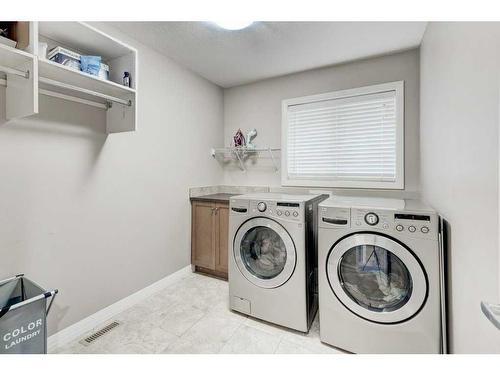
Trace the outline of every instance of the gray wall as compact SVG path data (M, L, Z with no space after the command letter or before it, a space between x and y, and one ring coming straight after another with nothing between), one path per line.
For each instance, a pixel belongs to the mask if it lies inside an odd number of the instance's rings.
M457 353L471 353L500 352L500 333L482 316L479 305L481 300L497 302L499 297L498 196L498 146L500 59L500 24L448 23L431 23L426 31L421 48L421 175L423 197L440 212L449 223L451 231L450 265L451 349Z
M281 147L281 101L285 99L400 80L405 80L405 193L417 193L419 186L419 51L416 49L391 55L368 59L266 80L224 90L224 107L225 141L228 146L234 134L239 127L245 133L255 127L259 133L255 141L258 146ZM269 160L264 159L248 163L249 167L247 173L242 173L236 165L226 168L224 174L224 184L281 186L280 173L275 173Z
M139 85L139 119L137 132L105 135L104 111L82 105L41 97L40 115L20 121L5 123L5 89L0 90L0 278L22 272L46 287L59 288L60 293L52 310L49 325L51 334L164 277L190 263L190 206L188 198L188 186L219 184L223 177L220 165L210 158L209 151L212 145L223 145L223 98L221 89L146 47L130 41L139 51L140 80Z

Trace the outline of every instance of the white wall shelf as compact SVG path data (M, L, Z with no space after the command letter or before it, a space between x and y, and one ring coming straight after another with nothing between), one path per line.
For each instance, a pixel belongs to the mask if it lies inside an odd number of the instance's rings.
M39 76L46 78L63 82L90 90L96 91L110 96L121 97L128 100L135 96L136 90L108 80L104 80L90 74L72 69L66 66L44 59L39 59Z
M61 99L77 102L106 110L106 128L108 133L131 131L136 130L137 108L137 50L83 22L30 22L30 40L29 49L33 54L0 44L0 72L5 73L7 90L6 110L8 119L23 117L38 113L38 95L47 95ZM81 54L100 55L103 62L110 67L109 81L48 60L43 56L39 56L38 41L46 42L50 48L61 46ZM125 71L130 73L132 87L122 86L121 81Z
M38 113L38 66L36 57L32 54L21 50L0 44L0 72L5 75L6 88L6 99L5 103L6 109L6 117L10 120L29 116Z
M276 173L279 169L277 164L275 152L281 153L281 148L259 148L237 147L225 147L221 148L211 148L211 155L215 158L230 159L238 161L240 169L246 172L245 162L248 158L252 158L269 157L272 161Z
M96 28L84 22L52 22L40 21L38 26L39 30L40 40L49 39L54 43L49 42L49 44L58 44L85 54L93 54L101 56L104 61L109 61L132 53L134 50L119 40L110 36Z
M62 99L78 101L82 103L91 105L98 104L104 105L106 112L106 127L108 133L131 131L136 130L137 106L137 50L132 47L84 22L44 22L38 22L38 34L39 40L48 44L48 50L57 46L61 46L81 54L96 55L101 56L102 62L109 66L109 80L104 80L100 78L45 59L45 56L39 56L40 89L53 92ZM132 88L121 85L122 78L125 71L129 72L132 78Z
M32 61L34 57L33 54L15 48L0 44L0 60L3 65L14 68L19 67L28 62Z

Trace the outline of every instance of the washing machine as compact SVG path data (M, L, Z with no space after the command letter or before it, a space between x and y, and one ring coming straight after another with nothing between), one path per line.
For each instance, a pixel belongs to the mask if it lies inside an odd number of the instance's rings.
M316 312L318 303L317 286L317 204L327 197L322 195L303 195L272 193L259 193L232 197L230 201L229 230L229 282L230 308L235 311L302 332L308 332Z
M432 209L415 200L372 199L349 197L333 197L319 204L319 291L320 337L323 342L350 352L359 353L441 353L446 350L446 343L443 264L444 260L440 237L439 217Z

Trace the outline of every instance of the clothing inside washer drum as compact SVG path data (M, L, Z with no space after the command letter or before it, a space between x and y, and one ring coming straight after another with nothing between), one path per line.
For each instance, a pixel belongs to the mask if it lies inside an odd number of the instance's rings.
M281 237L273 229L262 226L258 226L251 229L243 236L240 249L241 257L246 268L250 272L255 276L261 279L270 279L275 277L281 273L285 266L287 257L286 247Z
M387 312L394 311L405 305L411 296L412 290L412 278L407 268L397 256L383 248L372 245L361 245L349 249L340 259L338 271L341 283L346 293L353 301L369 310L379 312Z

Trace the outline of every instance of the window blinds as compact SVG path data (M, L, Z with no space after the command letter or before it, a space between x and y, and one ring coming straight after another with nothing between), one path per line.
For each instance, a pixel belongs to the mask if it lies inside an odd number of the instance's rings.
M387 182L395 182L397 175L397 149L396 90L378 93L374 93L287 106L287 171L289 179Z

